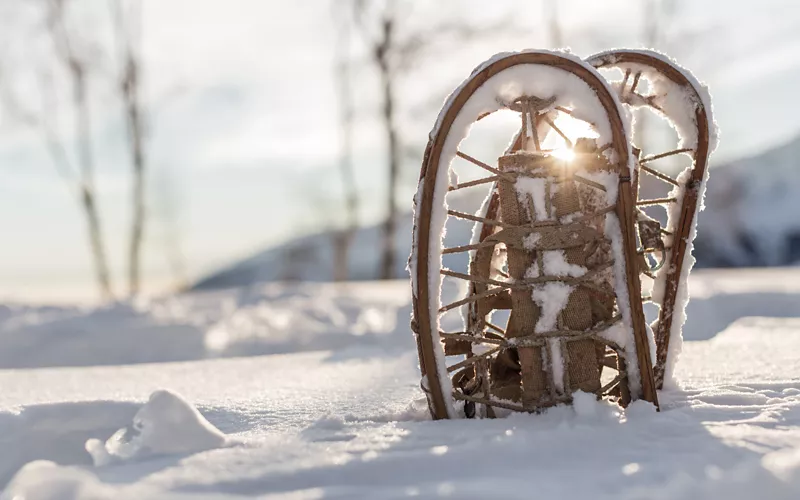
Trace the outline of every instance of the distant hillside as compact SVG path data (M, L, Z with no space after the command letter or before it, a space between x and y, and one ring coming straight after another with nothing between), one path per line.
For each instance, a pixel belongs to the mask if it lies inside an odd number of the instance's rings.
M328 231L296 239L282 245L265 250L229 267L212 274L196 283L195 289L225 288L235 286L245 286L261 282L278 281L332 281L334 277L333 268L334 256L333 233ZM349 254L349 276L351 280L372 280L377 278L380 259L380 228L376 226L358 229ZM395 271L396 277L406 277L405 267L410 250L411 214L404 214L400 217L396 241L397 261Z
M327 231L303 237L258 253L240 262L209 275L196 283L193 289L214 289L248 285L272 281L332 281L334 276L334 232ZM381 229L378 225L358 229L349 253L349 279L358 281L379 279ZM396 239L396 254L395 277L400 278L409 277L406 268L411 246L412 217L409 211L399 217ZM451 246L468 243L471 237L472 224L461 221L449 221L447 228L446 245ZM487 191L474 188L464 192L461 196L449 201L455 209L469 208L470 212L484 200ZM446 256L445 264L455 266L460 259L466 259L465 254Z
M700 215L696 253L699 265L708 267L757 266L774 266L794 264L800 260L800 136L787 143L751 157L741 159L713 168L705 201L706 209Z
M706 208L701 214L695 253L700 267L770 266L791 264L800 261L800 136L788 143L757 155L713 167L705 202ZM198 289L223 288L278 280L329 281L333 279L333 233L323 232L268 249L234 265L216 272L201 280L194 286ZM359 229L352 245L349 258L350 280L377 280L380 255L380 227L373 226ZM396 277L407 277L406 262L410 252L411 230L411 214L406 212L399 220L396 245L398 259L395 270ZM448 225L447 246L466 243L471 235L470 223ZM463 205L475 207L486 193L476 190L451 202L454 206ZM466 258L462 255L449 257L444 264L456 267L456 260Z

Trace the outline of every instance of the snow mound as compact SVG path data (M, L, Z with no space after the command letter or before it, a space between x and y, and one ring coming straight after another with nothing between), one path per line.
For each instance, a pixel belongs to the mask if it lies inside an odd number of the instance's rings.
M115 462L157 455L180 454L189 454L227 446L230 442L227 437L204 418L199 411L181 396L168 390L158 390L151 394L149 400L134 416L132 426L120 429L104 443L96 439L91 439L86 442L86 449L90 454L96 466L102 466Z
M0 369L113 365L197 360L212 357L232 357L321 350L337 350L359 347L393 350L406 349L414 344L407 327L410 310L407 281L399 280L391 283L269 283L247 288L193 293L112 304L93 309L70 307L37 307L0 304Z
M83 496L94 498L109 498L114 491L101 485L93 475L87 471L72 467L61 467L52 461L40 460L26 464L4 491L2 498L11 500L22 499L27 500L68 499L79 498Z
M800 494L800 448L794 447L779 450L768 454L759 459L752 459L744 461L729 470L724 470L714 466L708 466L705 471L705 477L701 479L692 479L687 475L676 475L662 488L641 490L629 497L638 499L663 500L679 498L689 500L721 499L728 500L750 500L756 498L767 498L771 500L795 500Z

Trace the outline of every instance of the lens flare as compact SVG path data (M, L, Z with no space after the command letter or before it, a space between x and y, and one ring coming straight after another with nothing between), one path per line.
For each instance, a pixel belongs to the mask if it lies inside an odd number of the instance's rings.
M553 150L552 155L556 157L565 161L570 162L575 158L575 152L571 149L564 148L561 148Z

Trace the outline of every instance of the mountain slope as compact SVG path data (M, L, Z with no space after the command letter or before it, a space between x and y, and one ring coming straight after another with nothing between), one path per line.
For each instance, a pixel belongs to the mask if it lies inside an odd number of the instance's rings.
M800 219L796 215L800 208L800 136L792 141L754 156L718 165L712 165L711 178L705 200L706 209L701 213L695 251L699 267L742 267L788 265L800 259ZM264 251L200 280L194 289L213 289L284 280L315 281L331 281L333 277L333 231L303 237ZM359 229L352 245L349 261L350 280L369 280L378 278L380 239L380 226ZM412 216L407 212L400 219L396 240L397 262L395 268L395 277L406 277L406 259L410 252ZM447 245L466 244L472 231L469 223L448 227ZM454 206L476 206L485 195L482 190L451 201ZM458 257L450 256L452 267L456 267Z
M706 209L700 216L696 253L700 266L765 266L788 265L800 260L800 220L797 216L800 208L800 136L789 142L759 154L718 166L712 170L705 201Z

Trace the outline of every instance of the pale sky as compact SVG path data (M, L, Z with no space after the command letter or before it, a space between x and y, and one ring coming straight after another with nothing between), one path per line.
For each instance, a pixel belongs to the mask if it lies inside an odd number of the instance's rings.
M145 0L144 7L145 80L151 123L149 146L151 210L157 215L171 209L177 214L179 238L191 279L295 235L326 227L338 221L340 189L336 169L338 145L336 105L332 74L334 34L328 0L296 2L257 0ZM661 46L710 85L722 138L715 162L752 153L800 134L800 98L800 2L787 0L744 1L678 0L676 14ZM0 126L0 300L79 302L93 299L95 292L81 213L43 148L40 133L2 114ZM426 2L411 13L407 25L419 30L448 18L486 26L514 16L515 27L468 44L438 43L401 81L402 133L407 146L419 157L442 98L479 63L496 52L547 45L541 5L534 1L498 2ZM94 121L103 222L117 291L122 294L128 218L128 164L120 128L120 105L110 95L110 83L103 72L95 77ZM621 45L641 47L641 0L566 0L559 3L567 43L578 56ZM383 215L383 140L375 124L378 100L374 73L362 65L356 82L360 123L355 142L359 187L365 199L363 222L374 222ZM29 31L17 35L14 26L1 39L22 101L39 108L42 101L29 77L47 43ZM149 291L163 290L171 282L163 250L164 225L155 217L150 222L144 267ZM88 0L74 20L84 38L108 44L106 1ZM68 106L63 102L57 110L48 109L67 139L72 132ZM408 162L403 176L411 182L419 170L415 159ZM398 199L408 203L413 181Z

